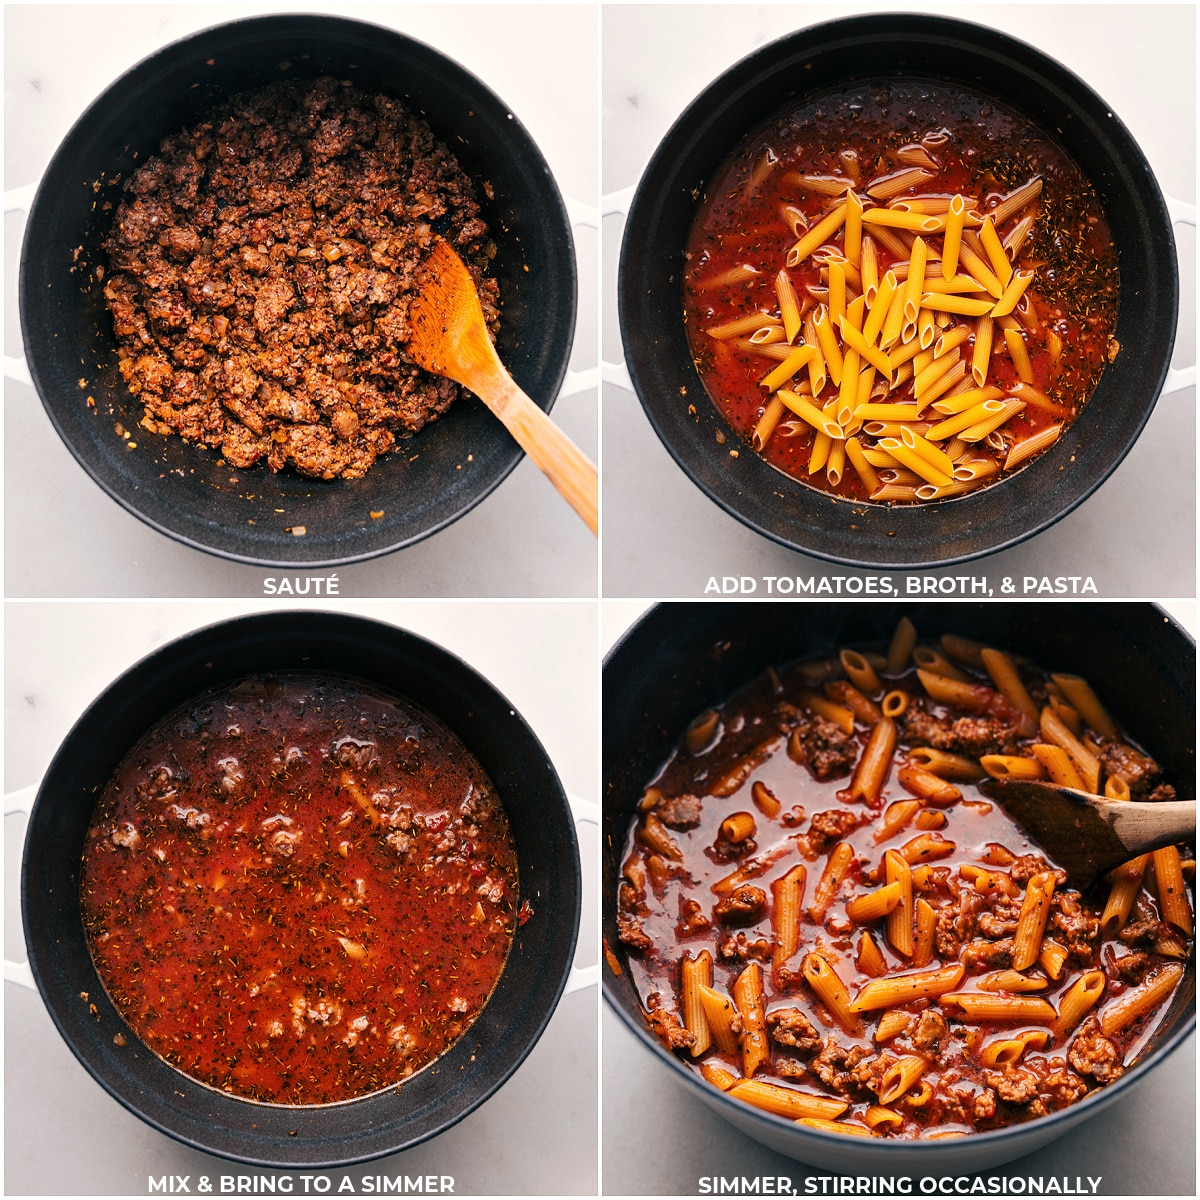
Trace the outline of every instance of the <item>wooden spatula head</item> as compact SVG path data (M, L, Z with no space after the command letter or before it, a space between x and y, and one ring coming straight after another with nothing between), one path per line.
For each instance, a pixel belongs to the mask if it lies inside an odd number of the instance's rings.
M463 261L445 239L438 238L424 264L421 291L410 306L410 338L407 351L419 365L432 373L447 377L475 390L481 372L491 375L500 365L488 334L476 285Z
M987 779L978 786L1020 824L1027 836L1047 853L1049 859L1066 871L1072 883L1083 890L1105 873L1143 853L1195 837L1195 803L1187 802L1142 803L1112 800L1041 781Z

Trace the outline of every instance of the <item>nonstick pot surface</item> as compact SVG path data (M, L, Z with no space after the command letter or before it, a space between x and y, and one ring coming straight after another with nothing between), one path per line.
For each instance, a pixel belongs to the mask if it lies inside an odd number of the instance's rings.
M846 645L886 647L901 615L910 617L925 641L952 632L1027 656L1045 669L1084 675L1115 717L1157 759L1184 799L1195 799L1195 649L1192 640L1152 605L879 603L661 604L625 633L606 659L603 682L603 932L609 947L624 955L616 930L616 901L625 837L646 784L656 775L691 720L704 709L722 704L768 667L823 656ZM1195 1025L1195 957L1151 1050L1116 1083L1051 1116L968 1138L928 1143L854 1138L854 1163L870 1171L963 1172L981 1170L1033 1151L1120 1097L1187 1037ZM713 1089L675 1058L648 1031L628 971L617 977L604 972L605 998L629 1030L685 1087L751 1136L794 1158L833 1170L846 1170L846 1140L744 1106Z
M206 1152L255 1165L317 1169L366 1160L408 1148L450 1127L489 1097L520 1065L550 1021L571 966L582 894L573 822L557 775L533 733L504 697L458 658L410 633L372 621L328 613L293 612L241 618L198 631L164 647L126 672L95 701L69 733L46 774L29 820L22 872L22 906L30 965L51 1017L75 1055L94 1078L127 1108L161 1131ZM201 1086L170 1067L139 1043L108 1000L88 953L79 908L79 870L86 829L100 788L138 737L175 706L223 682L271 671L320 671L360 679L414 700L448 725L482 764L501 796L516 844L522 898L531 901L535 915L520 928L496 990L482 1014L447 1054L397 1088L345 1103L305 1109L256 1104ZM124 1032L124 1047L112 1040Z
M746 525L788 547L847 565L886 568L949 565L1009 547L1046 528L1086 499L1122 461L1153 409L1170 363L1177 317L1178 285L1173 233L1161 195L1144 156L1119 120L1085 83L1034 48L986 28L936 17L888 14L844 19L797 32L747 57L721 76L686 109L660 144L638 186L622 244L619 286L621 329L632 381L654 430L684 471L709 497ZM707 184L746 134L800 97L857 79L904 76L959 82L1004 101L1053 133L1097 189L1118 249L1122 301L1116 334L1122 348L1078 420L1051 450L999 485L934 505L897 506L837 501L782 474L748 451L730 456L727 429L694 369L683 329L680 275L688 232Z
M522 456L517 446L480 401L466 395L445 415L381 460L360 480L321 481L259 467L241 471L220 464L218 454L140 428L141 409L120 378L110 315L92 269L107 262L101 249L124 178L166 137L229 95L280 79L329 75L400 98L425 117L437 137L450 146L473 181L498 250L491 271L500 283L502 309L499 352L518 383L546 409L551 406L565 375L575 320L576 282L572 238L561 196L537 147L514 114L482 82L432 48L390 30L335 17L290 15L247 19L192 35L147 58L110 86L79 119L50 163L30 212L21 262L20 305L26 354L35 384L58 434L91 477L131 513L183 543L235 560L265 566L346 564L417 542L464 514L501 482ZM132 452L114 429L116 423L135 433Z

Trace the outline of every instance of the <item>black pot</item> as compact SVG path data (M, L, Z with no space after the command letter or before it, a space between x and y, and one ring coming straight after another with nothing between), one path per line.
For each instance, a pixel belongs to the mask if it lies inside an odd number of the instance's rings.
M616 899L626 835L647 781L655 776L696 713L720 704L771 666L824 655L845 645L887 645L900 617L907 615L923 635L958 633L1026 656L1047 669L1085 675L1115 717L1158 760L1183 799L1195 799L1195 647L1188 635L1150 604L909 604L897 603L726 604L665 604L643 617L608 655L603 675L603 932L609 946L624 955L616 934ZM854 1167L886 1173L969 1173L1027 1155L1122 1097L1187 1037L1195 1026L1195 958L1151 1045L1117 1082L1094 1092L1078 1104L1034 1121L960 1139L925 1141L847 1138L805 1127L738 1102L705 1083L649 1034L628 972L604 975L604 996L628 1029L694 1094L750 1136L791 1157L831 1170L845 1171L852 1152Z
M495 199L478 194L498 249L492 268L502 295L501 357L523 389L549 410L566 373L576 312L576 277L570 224L550 170L523 125L480 80L426 45L384 28L331 16L283 15L242 20L188 36L144 60L111 85L78 120L52 159L31 208L22 253L19 299L26 355L35 386L59 435L92 478L129 512L181 542L235 560L262 566L328 566L360 561L416 542L466 513L504 479L522 457L518 446L478 400L468 397L357 480L320 481L260 466L247 470L218 466L218 454L138 427L142 410L119 375L112 321L92 269L108 263L101 249L123 181L168 136L231 94L281 80L329 74L406 101L452 149L473 181L491 183ZM117 421L136 434L137 449L130 452L113 428ZM303 537L287 530L304 525Z
M714 82L685 111L661 142L639 183L626 225L620 260L620 323L631 379L654 430L686 474L720 506L754 530L796 550L846 565L883 568L949 565L1009 547L1045 529L1085 500L1121 462L1147 421L1167 375L1176 329L1179 278L1171 223L1150 166L1120 120L1084 82L1042 52L993 30L941 17L889 14L839 20L791 34L742 60ZM716 437L728 427L706 395L693 363L682 324L682 256L697 208L709 182L746 134L778 112L813 94L857 78L912 77L951 81L996 97L1054 135L1094 185L1108 220L1119 258L1122 300L1116 333L1122 349L1074 425L1052 448L1008 481L934 505L902 506L838 501L783 474L750 452L732 458ZM693 416L681 395L695 398Z
M521 1064L552 1017L571 967L580 913L581 880L574 826L559 779L535 735L502 695L454 655L405 631L361 618L327 613L291 612L240 618L197 631L156 651L121 676L85 711L57 752L38 792L29 820L22 871L22 905L30 967L45 1004L64 1039L89 1073L124 1106L160 1131L203 1151L258 1166L319 1169L357 1162L404 1150L450 1127L488 1098ZM474 754L494 783L508 816L517 852L522 897L531 901L535 916L518 930L504 972L483 1013L448 1053L395 1089L343 1103L305 1109L259 1104L199 1084L169 1066L140 1043L111 1004L92 964L79 911L80 867L85 834L99 792L135 741L165 714L199 693L254 672L332 671L402 694L440 718ZM113 1044L116 1032L125 1032L125 1046Z

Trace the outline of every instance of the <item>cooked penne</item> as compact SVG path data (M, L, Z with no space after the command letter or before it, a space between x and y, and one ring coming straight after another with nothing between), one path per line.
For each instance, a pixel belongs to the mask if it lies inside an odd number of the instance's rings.
M920 1078L928 1068L929 1064L925 1058L917 1055L905 1055L889 1067L881 1079L878 1093L881 1105L891 1105L907 1092Z
M848 1102L831 1099L760 1081L744 1080L733 1085L728 1094L755 1107L792 1119L815 1118L830 1122L849 1107Z
M915 924L912 963L914 967L926 967L933 961L936 930L936 910L925 899L916 899L915 904Z
M1028 976L1016 969L1005 969L996 971L981 977L976 982L980 990L989 992L998 991L1019 993L1044 990L1048 981L1038 976Z
M1125 992L1120 998L1106 1006L1099 1018L1101 1029L1109 1037L1132 1024L1158 1007L1161 1002L1175 990L1183 976L1184 969L1181 965L1172 963L1162 966L1155 975L1137 988Z
M816 889L812 906L808 910L810 918L815 922L819 923L823 920L828 907L842 884L854 860L853 848L847 842L839 842L831 851L825 867Z
M941 1002L956 1005L965 1015L957 1019L969 1020L1051 1023L1058 1017L1053 1007L1048 1001L1038 998L1025 996L1015 997L977 993L961 993L947 992L941 996Z
M765 1000L761 968L757 962L751 962L739 975L733 985L733 999L742 1024L741 1045L743 1074L747 1080L751 1079L756 1071L770 1060L770 1051L765 1022Z
M890 768L898 733L896 725L890 718L882 717L873 730L856 768L850 790L853 797L873 804L877 801Z
M913 950L913 895L910 865L902 853L890 849L884 856L884 869L886 884L898 884L900 894L897 904L887 916L886 935L888 941L898 953L906 957L911 957Z
M712 987L712 958L708 950L701 950L694 960L690 954L685 953L680 963L681 991L680 1009L684 1026L693 1036L695 1040L689 1052L694 1058L706 1053L712 1043L713 1039L700 995L700 987Z
M893 911L901 901L903 888L900 882L893 882L872 892L860 894L845 904L846 916L856 924L864 924L877 920Z
M1038 960L1045 928L1055 887L1055 876L1049 871L1033 875L1028 881L1013 940L1012 963L1015 971L1023 971L1030 967Z
M1068 754L1059 746L1039 743L1031 746L1031 752L1044 769L1051 781L1060 786L1083 790L1083 783L1075 769Z
M1043 941L1038 963L1046 972L1050 979L1056 981L1061 977L1063 967L1068 956L1068 950L1055 941L1048 939Z
M860 938L856 960L856 965L860 973L872 977L879 977L885 975L888 969L886 961L870 932L864 932Z
M727 1091L737 1083L740 1078L731 1072L713 1062L709 1061L701 1064L699 1069L702 1076L705 1080L722 1091Z
M1082 974L1062 997L1059 1002L1059 1014L1051 1029L1055 1036L1061 1036L1075 1027L1085 1014L1098 1003L1105 989L1105 976L1103 971L1093 970Z
M1182 873L1179 853L1175 845L1153 851L1152 858L1156 886L1162 918L1189 937L1193 931L1192 917Z
M1119 732L1114 722L1086 680L1079 676L1059 673L1051 675L1051 679L1061 690L1066 699L1080 715L1088 727L1107 738L1115 739L1119 737Z
M898 1007L916 1000L942 996L953 991L963 979L965 967L960 963L930 971L912 972L870 981L861 988L849 1006L851 1012L861 1012L884 1008Z
M703 1008L713 1042L721 1053L732 1056L740 1054L738 1034L734 1032L736 1011L732 1001L708 986L702 984L697 987L697 994ZM737 1025L740 1029L740 1017Z
M771 924L775 942L772 958L772 968L777 976L788 964L797 952L799 944L801 908L806 878L806 868L802 865L796 865L772 885L773 902L771 914Z
M898 623L891 640L886 658L886 670L888 674L898 674L907 666L917 639L917 632L912 622L906 617L902 617Z
M885 810L883 819L877 828L874 837L876 844L888 840L903 830L922 808L919 800L902 800L894 802Z
M953 804L963 797L959 789L938 775L914 765L906 765L899 770L897 777L899 782L906 790L919 797L939 806Z
M984 755L979 760L982 768L995 779L1045 779L1046 771L1039 759L1008 755Z
M824 955L813 951L804 958L801 970L806 981L846 1034L857 1035L861 1024L850 1010L848 993L844 984Z
M1109 896L1100 918L1100 927L1102 932L1110 934L1124 927L1136 897L1141 888L1143 876L1151 857L1146 854L1129 861L1112 872Z
M1038 722L1040 713L1020 677L1014 662L1008 654L1002 651L986 647L981 653L983 663L998 691L1020 712L1027 717L1031 730Z
M931 747L920 746L914 748L908 752L909 761L928 772L943 779L965 782L974 782L982 778L985 773L976 760Z
M1049 742L1059 746L1068 753L1084 785L1084 790L1098 795L1100 784L1100 763L1098 758L1073 735L1063 721L1047 706L1042 711L1039 723L1042 736Z

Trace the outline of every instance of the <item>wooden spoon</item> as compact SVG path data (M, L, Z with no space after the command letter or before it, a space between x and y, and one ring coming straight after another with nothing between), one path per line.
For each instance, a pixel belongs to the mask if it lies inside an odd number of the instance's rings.
M413 359L426 370L464 385L480 398L583 519L594 535L597 531L598 488L596 467L517 385L501 363L487 331L476 287L463 261L444 239L437 239L427 261L422 289L410 308L411 337L407 348Z
M1137 856L1162 847L1193 839L1196 827L1196 806L1194 802L1173 801L1146 803L1112 800L1041 781L986 779L977 786L1014 818L1033 842L1046 851L1050 860L1065 870L1073 883L1082 890L1112 869Z

